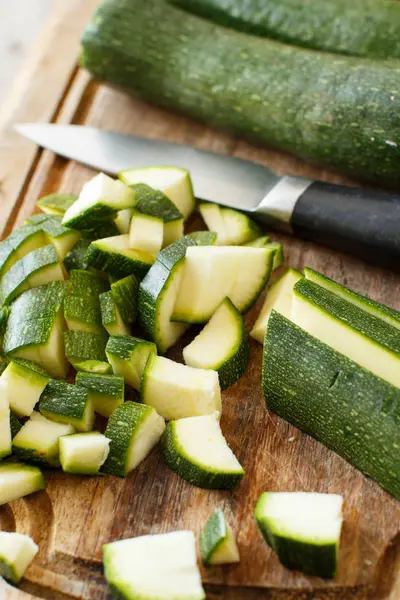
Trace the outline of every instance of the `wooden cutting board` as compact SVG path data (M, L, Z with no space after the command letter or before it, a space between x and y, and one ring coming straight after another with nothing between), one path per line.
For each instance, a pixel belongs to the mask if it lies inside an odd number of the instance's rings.
M400 598L400 503L329 450L273 414L266 411L260 387L262 347L253 341L250 365L246 375L236 384L224 392L222 428L233 450L245 467L247 475L238 490L230 492L209 491L192 487L166 468L158 448L126 480L110 477L75 477L48 471L46 490L0 508L0 530L28 533L41 547L18 592L0 581L0 597L9 600L45 599L64 600L73 598L103 600L110 598L102 574L102 545L109 541L145 534L189 528L198 533L215 507L222 507L237 534L242 559L239 565L201 570L209 600L303 600ZM61 0L55 4L54 12L12 94L0 114L0 235L6 235L34 211L37 197L57 190L75 192L94 174L91 170L39 149L12 131L14 122L39 121L85 124L123 132L178 141L258 161L283 173L296 174L338 182L344 179L308 166L287 155L250 146L239 140L176 115L154 108L91 80L78 66L79 35L99 0ZM329 582L285 570L262 539L253 517L256 501L263 490L335 492L343 495L345 520L340 550L339 571L335 581ZM356 260L298 240L276 235L285 245L286 264L298 268L309 265L360 291L400 309L399 276L366 265ZM262 304L262 299L246 318L247 327L251 327Z

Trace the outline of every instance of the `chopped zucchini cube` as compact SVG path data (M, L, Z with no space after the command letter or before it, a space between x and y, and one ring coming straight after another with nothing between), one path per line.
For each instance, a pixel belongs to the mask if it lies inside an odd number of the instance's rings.
M242 245L247 246L254 247L263 248L267 247L270 242L271 244L271 240L268 235L264 235L266 236L258 237L251 241L245 243Z
M102 324L102 320L99 302L98 299L89 297L67 296L64 300L64 316L69 330L103 334L104 330Z
M59 442L60 448L60 460L63 471L68 473L79 474L93 475L97 474L104 463L109 453L109 448L110 440L104 435L98 432L90 432L64 436L60 438Z
M72 434L76 431L73 426L69 424L64 424L50 420L34 410L29 419L22 427L13 440L13 452L20 460L45 466L60 467L59 454L59 437Z
M60 381L50 380L40 399L39 406L39 410L44 416L53 421L73 426L77 431L84 432L92 430L94 421L94 411L93 404L89 398L88 391L84 388L73 385Z
M154 407L161 416L168 420L211 414L217 411L221 411L221 395L217 372L209 369L198 369L186 366L155 354L151 354L144 369L141 386L141 398L143 403Z
M72 269L70 273L70 293L72 296L85 297L89 297L97 299L100 294L110 289L109 281L101 277L82 269Z
M235 563L240 561L240 556L235 537L230 526L229 526L221 509L217 509L214 513L208 520L200 536L200 550L202 561L205 566L212 565L226 564Z
M70 194L54 193L41 198L37 203L37 206L46 214L63 216L67 209L71 207L78 198L76 195Z
M157 353L157 349L154 343L139 338L128 336L117 336L111 335L108 341L106 349L106 354L115 375L119 375L123 377L125 381L135 389L140 391L142 377L149 355Z
M128 336L130 333L130 329L127 324L123 321L118 307L111 291L108 291L103 293L99 296L101 319L103 327L104 327L109 335L113 335Z
M88 249L86 257L89 266L119 278L125 277L131 274L135 274L140 278L144 277L155 259L154 255L138 250L130 249L129 235L127 234L97 240L91 243Z
M0 505L10 502L45 488L45 482L44 477L40 469L34 466L30 466L20 463L4 463L0 465Z
M13 231L10 236L0 243L0 277L2 277L11 267L14 263L23 258L26 254L47 244L47 239L43 231L35 225L28 224Z
M228 230L226 228L221 208L218 204L212 203L199 203L199 211L206 225L210 231L216 232L217 236L216 245L222 246L231 244Z
M65 350L65 354L68 360L75 369L79 371L84 371L105 374L111 372L111 366L107 361L105 350L107 344L108 336L107 332L101 333L91 333L83 331L66 331L64 334Z
M135 275L130 275L122 279L116 281L111 284L111 290L114 301L118 309L124 323L129 325L135 321L137 316L138 295L139 289L139 282Z
M90 244L90 240L84 239L80 239L71 249L67 254L64 259L63 263L65 268L69 271L77 269L82 270L88 268L86 257L87 250Z
M63 226L59 218L54 216L45 220L40 226L47 236L49 242L53 244L54 246L60 261L63 261L68 253L81 238L81 233L69 228Z
M143 214L138 212L134 214L130 224L130 229L129 236L131 248L141 250L149 253L155 255L161 250L163 242L164 223L162 219L154 216Z
M124 402L124 397L125 385L124 378L116 375L106 375L90 373L78 372L76 376L76 385L84 388L88 391L89 400L93 403L94 411L107 418L111 416L116 409Z
M49 380L49 376L34 363L20 359L15 359L10 362L0 378L0 398L4 399L8 402L11 409L16 415L22 417L31 415L43 392Z
M164 419L152 408L135 402L127 401L115 410L109 419L104 435L111 440L110 447L110 452L107 459L102 468L103 472L123 477L138 466L160 439L165 429Z
M0 534L0 575L13 584L16 585L20 582L26 570L39 550L39 548L29 536L13 532L6 532L2 531Z
M128 234L129 232L131 219L134 213L134 209L125 209L120 211L119 211L114 221L114 222L118 229L120 234Z

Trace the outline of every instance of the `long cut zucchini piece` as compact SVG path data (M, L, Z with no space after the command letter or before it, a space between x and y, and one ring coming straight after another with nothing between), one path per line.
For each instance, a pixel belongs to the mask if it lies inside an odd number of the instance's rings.
M149 535L113 542L103 546L103 554L105 577L115 598L130 600L138 599L142 600L205 600L206 596L202 587L200 574L197 564L195 535L190 531L178 531L164 534ZM128 555L130 560L125 560Z
M198 368L214 370L218 372L221 389L225 389L237 381L245 373L249 359L249 341L243 318L241 314L227 297L218 308L202 331L183 351L183 357L186 365Z
M165 429L164 419L158 414L154 408L137 403L128 401L118 407L109 419L104 435L111 440L109 455L102 468L103 472L123 477L138 466L141 461L147 456L153 447L157 444Z
M208 415L181 419L172 421L167 425L162 442L164 458L168 466L181 477L193 485L209 489L232 489L239 484L245 473L239 462L228 445L221 431L218 419L218 413Z
M99 297L101 320L103 326L109 335L113 335L128 336L130 333L130 328L123 320L118 307L115 301L111 291L103 292Z
M130 248L129 235L127 234L97 240L91 243L87 252L86 257L88 265L100 271L103 271L117 278L122 278L132 274L136 275L140 278L144 277L154 262L155 257L149 253Z
M400 500L400 390L360 366L348 358L317 339L275 311L271 311L264 346L262 385L267 408L320 441L377 482Z
M306 266L304 269L305 278L309 280L350 303L393 326L400 330L400 312L383 304L373 300L368 297L358 293L345 286L338 283L324 275Z
M240 561L240 556L235 537L231 528L227 522L221 509L217 509L209 519L201 533L199 542L202 561L205 566L235 563Z
M154 407L160 415L169 420L212 414L216 411L221 411L221 392L217 372L210 369L199 369L186 366L155 354L151 354L144 369L141 384L141 399L144 404Z
M16 586L22 578L25 571L36 555L39 550L39 546L27 535L14 532L8 532L2 531L0 534L0 576Z
M368 181L398 188L400 177L398 150L400 135L400 97L397 93L400 68L399 61L367 60L302 49L223 28L159 0L108 0L99 7L83 35L83 49L82 64L98 79L107 81L133 91L141 97L157 105L180 111L189 116L230 131L251 141L291 152L308 161L323 165ZM155 54L153 40L157 40L157 50ZM156 85L162 81L169 85Z
M30 494L45 488L45 480L43 475L39 468L34 466L26 465L22 463L2 463L0 466L0 505L2 505Z
M174 4L217 23L252 34L280 40L297 46L341 54L381 58L400 57L400 44L397 36L400 26L400 8L394 0L355 0L350 7L346 0L310 0L303 2L290 0L168 0Z
M295 285L292 302L291 320L312 335L396 387L400 387L400 331L381 319L372 315L312 282L304 278Z
M75 433L74 427L70 424L61 423L50 420L38 412L34 411L28 420L13 439L12 446L13 453L21 460L28 463L32 463L50 467L60 467L59 452L59 437Z
M268 292L261 310L250 334L254 339L263 345L266 330L268 325L268 321L272 310L276 310L290 319L292 307L293 289L295 285L303 276L300 272L294 269L288 269L281 277L274 281Z
M60 456L60 461L63 471L68 473L77 474L93 475L97 474L107 458L109 451L110 440L104 435L98 432L92 432L82 433L64 436L59 438Z
M259 498L255 511L255 516L261 532L266 542L277 554L282 564L289 569L294 569L310 575L325 578L331 578L335 576L337 567L339 543L343 518L342 513L343 498L336 494L330 494L299 492L264 492Z
M122 376L126 382L139 392L143 373L146 366L149 356L157 353L157 348L155 344L146 340L130 336L118 336L112 335L109 339L106 348L106 354L115 375Z
M39 400L41 395L48 383L49 377L44 370L34 363L26 360L16 359L10 362L5 370L0 377L0 398L7 400L11 409L17 416L22 417L30 416Z
M54 193L41 198L40 198L36 205L45 213L50 215L54 215L63 216L67 209L69 209L72 205L76 201L78 197L74 194L70 194Z
M105 350L109 336L106 332L102 333L91 333L84 331L66 331L64 334L65 352L65 356L74 368L78 371L82 371L95 373L106 374L111 371L111 366L107 361Z
M189 326L182 323L170 322L182 278L186 251L189 246L200 245L207 245L215 243L217 235L213 232L199 232L195 234L189 234L163 250L158 255L156 261L140 284L138 304L139 316L139 323L145 332L157 345L159 352L164 353L181 337Z
M88 230L93 229L105 222L113 220L119 210L121 210L134 207L136 203L135 194L133 190L118 180L114 180L103 173L99 173L83 186L82 190L78 199L66 211L63 217L62 223L64 226L79 230Z
M92 429L95 417L93 404L89 397L89 393L85 388L66 383L62 381L50 380L40 399L39 406L40 413L47 418L56 422L70 425L80 432L90 431Z
M66 282L55 282L29 290L20 295L11 305L4 340L4 353L9 358L22 358L36 362L46 370L51 377L65 378L69 368L65 355L63 335L65 328L65 323L62 312L63 301L66 294Z
M93 403L94 411L107 418L109 418L113 413L124 401L125 384L123 377L115 375L106 375L90 373L78 372L76 376L76 385L84 388L88 391L89 400Z
M140 184L144 184L156 190L162 191L174 204L186 220L195 208L195 200L192 183L189 171L178 167L158 166L156 167L138 168L124 171L120 173L119 178L128 185Z
M48 242L44 232L39 228L33 225L28 224L17 229L10 234L10 236L0 243L0 278L12 267L14 263L21 259L30 252L48 244Z

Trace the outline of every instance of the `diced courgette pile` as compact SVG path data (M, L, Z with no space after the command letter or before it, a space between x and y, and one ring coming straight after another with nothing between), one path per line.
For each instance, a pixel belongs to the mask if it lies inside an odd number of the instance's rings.
M122 172L119 182L101 173L84 186L79 196L53 194L37 202L41 210L0 244L0 458L0 505L44 488L45 484L41 468L61 468L68 473L86 475L102 473L124 477L137 467L159 441L166 465L191 484L210 489L233 489L246 473L226 441L220 426L220 416L224 409L221 392L239 380L249 364L250 343L242 315L258 300L274 270L283 263L282 245L272 242L247 215L212 204L200 203L199 210L209 230L184 234L185 221L196 207L189 173L177 168L153 167ZM250 336L264 344L263 387L267 407L326 444L400 498L399 407L400 313L364 297L307 268L304 275L290 268L270 289ZM256 517L262 534L285 566L328 578L335 574L340 533L342 498L328 494L264 493L256 507ZM110 543L104 550L106 576L117 597L176 599L183 580L193 599L204 598L191 531ZM207 523L199 541L204 565L238 562L239 553L232 530L219 509ZM17 584L36 551L30 540L0 536L0 574ZM164 355L194 324L202 326L200 332L183 347L183 364ZM148 560L161 573L158 579L142 576L142 562ZM137 570L121 558L127 550L138 558ZM164 550L172 555L170 563L160 565L157 556ZM71 366L76 372L74 384L71 378Z

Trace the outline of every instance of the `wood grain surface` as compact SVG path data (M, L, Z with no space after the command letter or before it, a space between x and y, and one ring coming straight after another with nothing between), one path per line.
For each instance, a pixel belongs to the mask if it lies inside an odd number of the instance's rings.
M201 570L208 600L369 599L400 599L400 504L378 486L320 444L265 409L260 384L262 348L252 341L250 364L246 376L223 393L222 430L248 474L234 492L207 491L191 486L167 469L157 448L126 480L113 477L75 477L56 472L46 472L47 490L0 507L0 530L26 532L40 545L40 552L28 570L18 592L0 581L0 597L9 600L55 599L107 600L109 596L102 572L102 545L107 542L139 535L188 528L198 533L213 510L222 506L236 534L242 558L238 565ZM11 128L15 122L40 121L86 124L128 133L182 142L258 161L282 172L341 182L345 179L306 165L287 155L250 146L241 141L176 115L152 107L93 81L78 68L79 35L98 0L64 0L58 3L38 46L6 106L0 114L0 233L5 235L34 211L37 197L57 190L75 192L94 174L91 170L43 151L16 135ZM335 492L343 495L345 520L340 549L339 571L335 580L328 582L285 570L262 539L253 516L255 503L263 490ZM296 268L309 265L360 291L400 309L399 276L369 266L355 259L291 238L275 235L285 246L286 264ZM246 325L251 328L262 303L262 298L246 318ZM180 359L180 347L169 353L174 359ZM191 228L198 226L200 221L191 221Z

